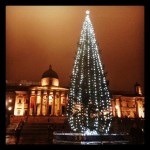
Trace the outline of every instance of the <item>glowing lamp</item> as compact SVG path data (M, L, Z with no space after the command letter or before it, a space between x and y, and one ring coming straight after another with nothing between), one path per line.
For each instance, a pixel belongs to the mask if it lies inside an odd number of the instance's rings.
M12 107L8 107L8 110L11 111L12 109Z

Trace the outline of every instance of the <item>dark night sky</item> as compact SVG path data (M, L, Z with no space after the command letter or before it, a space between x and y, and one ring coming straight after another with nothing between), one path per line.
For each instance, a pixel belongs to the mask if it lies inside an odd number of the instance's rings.
M110 89L113 90L133 91L134 82L139 82L144 90L144 6L7 6L6 9L6 79L9 81L27 80L34 81L40 81L43 72L47 70L51 63L52 67L58 74L60 82L60 86L67 86L70 81L70 76L72 71L77 44L80 38L81 27L85 18L85 11L90 9L90 16L94 29L97 41L101 50L101 55L102 61L105 66L105 69L108 73L107 78L110 82Z

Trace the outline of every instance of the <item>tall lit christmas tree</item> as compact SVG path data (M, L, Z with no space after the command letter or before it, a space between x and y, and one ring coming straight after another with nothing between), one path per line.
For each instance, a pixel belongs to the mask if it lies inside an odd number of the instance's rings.
M111 125L112 115L111 106L110 95L107 84L105 75L101 61L97 44L93 27L90 18L90 12L86 10L86 16L82 27L80 39L72 72L69 93L69 99L67 109L67 115L70 126L73 131L75 131L87 134L90 133L108 133Z

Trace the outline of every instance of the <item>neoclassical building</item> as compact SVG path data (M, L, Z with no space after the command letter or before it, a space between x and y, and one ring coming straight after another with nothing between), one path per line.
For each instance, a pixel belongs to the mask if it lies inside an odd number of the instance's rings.
M121 118L126 118L124 117L133 118L144 118L145 114L144 113L144 97L140 96L131 96L117 95L113 95L112 100L112 110L113 116Z
M57 73L52 69L51 65L50 65L48 70L46 71L42 74L41 81L39 85L33 85L27 86L21 89L21 87L24 85L18 85L20 86L20 90L14 89L13 93L15 94L14 113L15 116L26 115L43 115L43 116L47 115L52 116L56 116L65 115L66 105L67 105L68 89L59 86L59 79ZM8 98L9 96L7 95L6 97ZM9 93L10 95L10 90Z
M134 93L132 94L119 94L121 95L117 94L113 94L112 97L112 110L113 116L115 116L121 118L127 117L130 118L144 118L145 116L145 109L144 104L145 106L145 101L140 84L139 84L136 82L134 86Z
M39 83L23 81L20 83L16 85L14 84L12 85L8 83L6 87L6 105L7 109L11 112L12 115L19 116L27 115L46 116L65 116L66 112L66 108L68 101L68 88L60 87L59 84L59 78L56 72L52 69L51 65L50 65L48 70L43 73L41 79ZM136 118L144 118L144 106L145 100L140 86L137 82L134 87L135 91L133 94L122 93L118 92L117 93L113 92L111 92L112 97L111 101L112 105L112 113L114 117L125 118L123 117Z

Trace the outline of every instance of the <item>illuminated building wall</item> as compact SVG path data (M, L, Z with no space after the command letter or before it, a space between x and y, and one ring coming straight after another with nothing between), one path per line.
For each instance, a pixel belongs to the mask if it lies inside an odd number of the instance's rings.
M121 96L121 95L117 97L115 96L113 96L112 100L113 112L113 116L121 118L127 117L130 118L144 118L144 97L132 96L128 97L130 96Z
M14 89L14 92L6 92L6 105L7 109L11 109L10 111L12 115L20 116L26 114L33 115L34 110L32 109L35 109L35 115L43 115L47 112L46 116L47 115L53 115L55 116L60 115L64 116L67 103L68 103L68 90L56 92L48 90L47 91L47 99L48 99L47 103L47 107L43 107L43 109L48 109L46 110L41 111L42 98L44 95L42 90L33 91L29 93L28 91L16 91L16 93ZM145 117L144 108L145 100L144 96L130 96L116 95L112 95L111 103L112 105L112 113L114 117L125 118L123 117L136 118L143 118ZM12 102L9 102L11 98Z
M41 81L41 85L44 86L48 85L59 86L59 80L56 78L51 78L53 79L47 78L43 78Z
M24 115L28 113L28 93L25 91L15 91L16 95L15 101L14 114L14 115L19 116L20 116Z
M48 70L43 73L42 76L41 81L41 85L30 85L26 91L21 90L19 91L15 91L16 94L15 103L14 115L18 116L22 115L26 115L26 114L30 115L34 115L38 116L41 115L46 116L44 115L55 116L64 116L66 112L66 108L68 95L68 89L59 86L59 79L57 74L53 69L52 71L52 66L50 65ZM22 82L21 86L19 83L19 85L20 89L21 88L25 82ZM26 84L25 84L26 86L28 85Z
M54 90L53 91L52 87L46 87L48 88L36 87L36 90L34 86L34 88L31 88L30 102L29 109L29 115L43 115L43 116L47 115L52 116L64 116L65 114L65 110L67 102L67 94L68 89L62 88L57 87L57 91L56 89Z
M59 86L59 79L58 79L56 74L53 74L53 70L52 74L55 78L51 77L51 66L48 72L44 73L44 78L41 78L41 85L36 85L36 86L24 84L26 85L23 88L23 84L14 84L10 84L10 86L6 86L6 110L12 115L18 116L27 115L35 115L39 116L41 115L46 116L44 115L55 116L65 116L66 114L66 107L68 103L68 88L64 88ZM112 109L112 114L114 117L125 118L123 117L136 118L144 118L145 116L144 112L145 110L144 108L145 100L144 96L141 95L142 92L140 87L139 84L136 84L135 89L135 93L130 96L119 94L114 94L112 93L111 103ZM44 84L46 82L42 79L47 79L48 83ZM49 77L45 77L48 73ZM141 92L137 91L138 88ZM7 85L9 85L8 82Z

